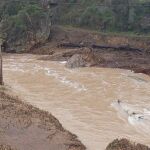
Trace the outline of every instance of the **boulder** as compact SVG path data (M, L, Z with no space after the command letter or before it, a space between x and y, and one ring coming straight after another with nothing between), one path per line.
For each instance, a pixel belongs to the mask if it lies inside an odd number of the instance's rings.
M72 56L68 61L66 65L67 68L71 68L84 67L86 66L86 62L83 58L82 54L76 54Z
M86 67L96 66L98 65L102 62L104 62L104 59L97 56L93 51L94 50L88 49L87 48L83 50L83 53L79 54L74 54L70 59L69 58L67 63L66 66L67 68L71 68Z

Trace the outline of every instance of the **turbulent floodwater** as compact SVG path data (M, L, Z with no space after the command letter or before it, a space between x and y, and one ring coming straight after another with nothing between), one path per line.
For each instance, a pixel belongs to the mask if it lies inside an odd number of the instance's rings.
M6 55L4 58L4 79L6 84L10 87L22 98L27 102L51 113L60 120L64 127L73 133L75 133L86 146L88 150L104 150L109 143L116 138L128 138L134 141L149 145L150 145L150 77L142 74L135 74L130 71L117 69L91 68L85 68L69 70L64 67L65 62L53 62L36 60L40 56L30 55Z

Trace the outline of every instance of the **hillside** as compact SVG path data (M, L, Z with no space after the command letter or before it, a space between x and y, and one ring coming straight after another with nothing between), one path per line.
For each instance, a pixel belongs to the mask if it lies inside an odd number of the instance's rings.
M5 44L5 48L9 42L9 50L10 48L12 50L17 48L17 50L24 49L31 47L37 43L47 40L49 36L50 32L50 27L51 23L50 18L50 10L48 6L48 2L43 0L1 0L0 3L0 34L1 36L7 44Z
M87 28L94 29L102 31L123 31L134 32L138 33L142 32L146 33L150 31L150 1L148 0L91 0L64 0L64 1L60 3L58 10L58 15L57 22L63 24L69 24L73 26L75 26Z
M50 40L51 36L51 23L55 24L64 25L68 25L77 27L81 28L85 28L103 32L131 32L134 34L150 34L150 0L91 0L57 0L25 0L0 0L0 35L3 39L5 41L4 45L7 49L12 50L16 50L18 51L32 48L48 40ZM51 4L58 4L54 5Z

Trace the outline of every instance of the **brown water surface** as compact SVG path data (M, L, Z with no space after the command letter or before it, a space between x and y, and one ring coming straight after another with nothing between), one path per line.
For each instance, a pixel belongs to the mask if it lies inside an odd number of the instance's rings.
M104 150L108 143L117 138L128 138L144 144L150 145L150 77L142 74L134 74L133 72L126 70L98 68L83 68L71 70L65 68L64 63L66 62L54 62L37 60L38 56L25 54L23 55L8 55L4 56L4 77L5 83L9 86L22 98L27 102L40 108L48 111L58 118L64 127L78 136L81 141L85 144L88 150ZM121 103L116 103L119 98ZM137 115L132 115L134 111Z

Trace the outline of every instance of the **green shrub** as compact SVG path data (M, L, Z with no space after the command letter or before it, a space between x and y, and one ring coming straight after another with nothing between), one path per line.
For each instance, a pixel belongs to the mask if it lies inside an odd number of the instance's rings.
M150 18L150 0L98 0L79 0L81 1L75 0L69 0L67 1L71 3L68 5L63 5L58 7L59 13L57 14L59 18L57 22L61 24L69 24L74 26L85 27L91 29L101 30L108 31L119 31L124 32L124 31L149 33L150 29L148 21ZM76 5L73 3L77 3Z

